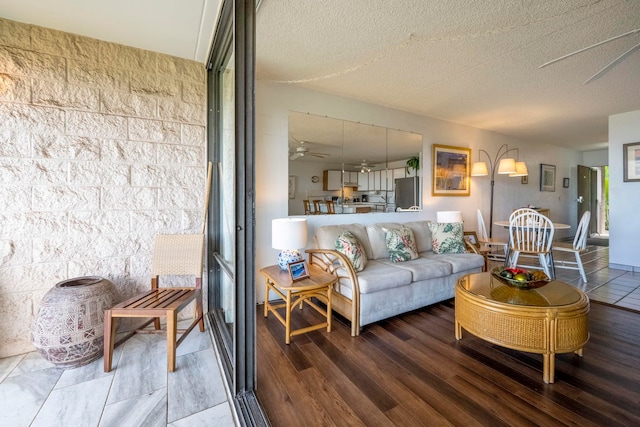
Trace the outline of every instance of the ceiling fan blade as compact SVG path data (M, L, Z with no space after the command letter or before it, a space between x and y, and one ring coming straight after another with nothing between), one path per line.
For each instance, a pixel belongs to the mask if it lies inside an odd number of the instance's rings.
M585 85L594 80L600 77L605 74L608 70L621 61L627 56L635 51L640 48L640 43L634 46L615 59L583 83Z
M304 157L304 154L300 153L294 153L288 158L291 160L295 160L301 157Z
M312 152L308 152L307 154L313 156L321 158L325 158L329 156L329 154L327 153Z

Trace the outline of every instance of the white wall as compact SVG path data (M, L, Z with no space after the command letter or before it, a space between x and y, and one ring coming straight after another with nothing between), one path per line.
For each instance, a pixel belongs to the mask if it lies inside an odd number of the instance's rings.
M610 267L636 271L640 271L640 258L637 253L638 243L640 239L640 221L637 216L640 209L640 182L623 182L623 143L640 142L640 110L626 113L615 115L609 117L609 163L610 167L609 174L609 188L610 218L609 229L611 246L610 247Z
M603 149L605 150L601 150L587 151L582 153L583 156L582 165L595 167L596 166L604 166L609 164L608 149Z
M467 197L431 197L431 156L433 144L453 145L472 148L472 161L478 161L478 149L485 149L493 157L502 143L520 149L520 159L526 161L530 173L528 185L521 184L520 178L496 177L494 209L494 220L507 218L514 208L530 204L551 209L551 216L554 221L570 223L574 231L577 222L576 191L577 164L583 159L577 151L546 144L525 143L510 137L362 102L280 84L258 82L256 98L256 145L257 155L256 178L257 185L256 204L256 261L258 269L275 263L277 251L271 248L271 219L287 216L289 203L288 196L288 114L290 110L365 123L423 134L423 162L424 168L423 211L417 213L357 214L308 217L310 237L319 225L357 222L366 224L385 221L406 221L418 219L435 219L437 210L462 210L467 230L476 230L476 209L482 209L486 222L489 222L490 177L475 177L471 179L471 195ZM557 165L556 192L539 192L540 163ZM258 277L258 302L264 299L263 277ZM571 177L571 188L562 188L562 177ZM506 236L505 230L495 228L493 234ZM573 234L569 232L559 232L559 237Z

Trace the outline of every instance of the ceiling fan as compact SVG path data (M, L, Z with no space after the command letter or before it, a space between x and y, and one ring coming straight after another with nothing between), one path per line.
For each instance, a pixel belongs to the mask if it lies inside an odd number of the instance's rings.
M373 165L369 165L363 158L363 160L359 165L355 165L354 168L359 169L360 169L360 173L370 172L370 170L376 167Z
M620 38L635 34L640 33L640 28L619 35L583 48L571 53L562 56L558 58L540 65L539 68L543 68L547 66L570 57L577 54ZM639 49L640 49L640 43L638 43L616 58L584 82L583 84L587 84L603 75L610 69L632 53Z
M298 141L293 138L296 142L300 144L290 156L289 159L291 160L295 160L302 157L311 156L321 158L325 158L329 156L329 153L316 152L312 151L305 145L305 141Z

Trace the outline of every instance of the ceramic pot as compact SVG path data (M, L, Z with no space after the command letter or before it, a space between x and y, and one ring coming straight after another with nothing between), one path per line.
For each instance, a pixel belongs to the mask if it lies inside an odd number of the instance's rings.
M114 305L116 292L114 285L108 280L101 277L88 276L70 279L58 283L46 293L36 316L32 331L32 343L41 355L55 365L66 368L82 366L102 356L104 332L103 328L104 310L110 308Z

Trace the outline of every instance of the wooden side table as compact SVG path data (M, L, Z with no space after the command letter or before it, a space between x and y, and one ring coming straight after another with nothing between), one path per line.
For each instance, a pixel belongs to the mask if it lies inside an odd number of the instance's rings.
M309 265L309 277L295 282L291 280L289 273L280 269L279 265L273 265L259 270L265 277L265 293L264 316L268 318L268 313L272 312L276 318L285 326L285 343L289 344L292 336L320 329L327 327L327 332L331 332L331 305L332 289L338 277L325 271L314 265ZM323 316L327 321L291 331L291 314L297 305L301 310L305 302ZM285 302L273 305L269 301L269 290L279 295ZM314 296L326 304L326 311L312 301ZM277 310L285 307L285 318Z

